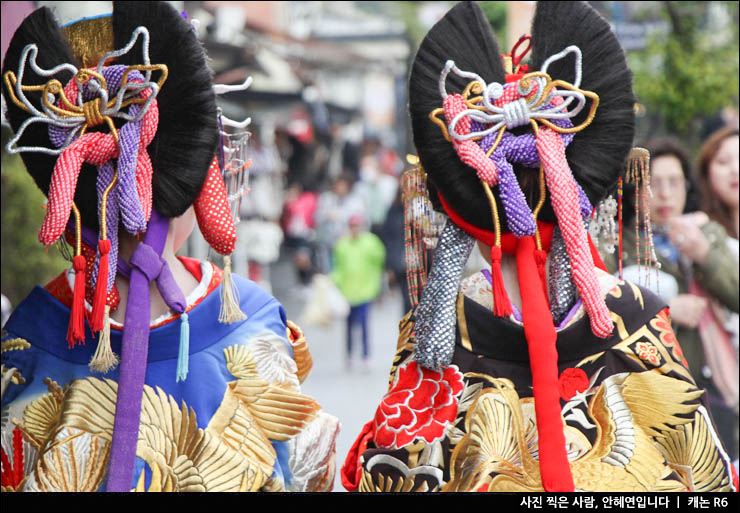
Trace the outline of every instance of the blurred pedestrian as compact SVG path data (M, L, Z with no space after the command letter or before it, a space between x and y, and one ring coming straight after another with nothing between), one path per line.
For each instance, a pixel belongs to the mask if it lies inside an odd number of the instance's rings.
M282 222L286 245L292 253L293 259L301 284L307 287L312 275L312 255L313 251L312 244L315 224L314 217L317 201L315 193L303 190L302 186L298 183L292 183L286 191Z
M737 248L737 241L740 234L739 221L739 189L738 167L740 138L738 128L732 127L726 127L715 132L706 140L699 153L698 164L698 172L700 189L702 193L702 210L714 221L722 225L730 236L735 240L735 248Z
M384 223L378 234L385 245L387 254L386 263L386 269L389 274L389 279L391 286L397 285L403 299L403 315L409 312L411 308L406 271L404 229L404 209L400 187L397 195L388 212Z
M385 257L385 247L379 238L365 229L362 216L354 215L349 220L349 234L339 239L333 249L334 265L331 275L337 286L350 304L350 309L347 319L347 353L346 362L348 370L352 365L352 353L353 327L359 324L362 334L362 365L364 370L369 369L369 344L368 321L371 303L379 295Z
M352 181L350 175L342 174L334 182L331 189L320 194L315 217L317 232L317 238L318 266L321 271L327 273L331 270L332 266L330 261L332 249L337 240L347 232L349 219L355 215L361 215L364 210L363 200L352 191Z
M376 138L369 138L365 143L362 157L360 161L360 179L355 186L355 191L364 201L368 219L373 233L377 233L384 222L389 208L395 197L398 186L398 178L395 174L397 170L395 163L400 163L393 152L382 147Z
M740 140L737 127L726 127L715 132L706 140L699 153L698 164L698 175L700 188L702 192L702 208L711 220L723 226L729 235L725 241L734 259L734 267L738 267L738 204L740 199L738 193L739 180L738 167ZM738 456L738 341L740 330L740 318L737 313L722 307L715 300L711 300L707 315L699 322L699 331L714 335L714 340L707 352L708 360L713 380L722 394L725 402L734 412L733 431L734 444L735 452L730 454L735 460ZM723 422L717 418L718 426Z

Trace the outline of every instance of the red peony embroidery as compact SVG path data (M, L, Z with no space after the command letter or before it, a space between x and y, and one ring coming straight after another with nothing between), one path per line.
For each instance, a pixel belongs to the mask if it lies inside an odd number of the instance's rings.
M559 394L563 400L568 401L578 392L583 392L587 390L589 385L589 380L586 374L582 369L576 368L566 368L561 374L558 381Z
M671 350L674 358L688 368L688 364L684 356L681 348L673 330L671 324L670 314L668 308L663 308L650 322L651 326L658 331L660 341Z
M453 421L457 413L458 397L463 389L463 377L456 366L447 367L441 372L429 370L412 361L399 369L393 386L383 399L376 412L374 420L375 426L374 441L378 447L396 449L408 445L418 438L430 443L443 438L447 425Z

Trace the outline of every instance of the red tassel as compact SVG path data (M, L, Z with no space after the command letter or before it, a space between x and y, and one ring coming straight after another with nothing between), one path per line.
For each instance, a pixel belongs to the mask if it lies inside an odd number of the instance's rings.
M68 346L71 350L78 342L84 345L85 335L84 325L85 319L84 313L85 283L85 272L86 262L84 256L80 255L76 255L73 259L73 267L75 271L75 276L73 296L70 319L67 335Z
M109 269L109 254L111 246L109 239L99 240L98 247L100 258L98 268L98 274L93 302L92 309L92 315L90 321L90 327L92 332L97 332L103 329L104 321L104 313L107 294L107 289Z
M545 298L549 305L547 283L545 267L547 256L544 250L535 250L534 255L537 269L543 289Z
M22 432L18 429L13 429L14 466L16 487L20 484L24 477L24 461Z
M494 306L493 314L500 317L507 317L512 314L510 302L504 284L501 267L501 260L502 256L501 247L495 245L491 247L491 265L492 287Z

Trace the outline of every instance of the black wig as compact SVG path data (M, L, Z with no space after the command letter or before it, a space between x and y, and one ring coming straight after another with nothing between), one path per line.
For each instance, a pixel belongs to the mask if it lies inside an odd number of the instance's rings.
M150 34L149 54L152 63L168 65L168 77L158 95L159 121L157 132L148 149L153 168L153 206L165 217L178 217L192 204L201 189L217 146L218 134L216 103L205 53L190 24L168 2L114 2L112 18L113 34L111 49L119 49L126 45L136 27L145 26ZM7 71L17 72L22 50L32 42L38 46L37 63L46 70L63 63L71 63L80 68L83 64L75 54L50 10L44 7L35 11L24 20L11 41L3 63L3 74ZM94 166L85 163L79 177L75 198L85 226L98 230L98 221L96 185L97 172ZM47 196L56 156L33 152L21 152L24 163L40 189ZM51 147L46 124L34 123L27 128L18 145ZM7 118L15 132L30 115L12 102L4 86L8 109ZM141 64L141 40L133 49L116 60L116 64ZM40 76L26 65L24 84L44 84L48 79ZM64 83L72 78L70 72L61 72L54 77ZM39 102L38 95L31 95L28 100Z
M594 205L601 200L624 170L624 162L631 147L634 134L632 75L627 66L624 53L606 21L585 2L539 2L532 27L532 56L529 71L538 71L546 59L571 45L576 45L581 49L583 66L581 88L599 94L600 101L593 123L576 135L566 151L568 161L575 177ZM477 73L487 82L505 83L505 74L498 46L484 14L475 2L461 2L448 12L428 33L417 52L410 75L409 106L415 143L422 165L428 174L431 200L437 205L436 190L441 191L444 198L465 221L480 228L493 230L490 207L475 171L461 161L451 143L444 138L438 126L429 119L429 113L442 105L438 84L440 74L447 60L453 60L460 69ZM538 199L537 170L515 165L514 170L531 207ZM574 59L570 56L550 64L548 74L555 80L574 81ZM447 90L461 92L467 84L467 79L450 74L447 80ZM539 218L551 222L556 218L547 200ZM496 194L502 226L507 228L504 211ZM587 114L585 110L573 119L575 126L583 121Z

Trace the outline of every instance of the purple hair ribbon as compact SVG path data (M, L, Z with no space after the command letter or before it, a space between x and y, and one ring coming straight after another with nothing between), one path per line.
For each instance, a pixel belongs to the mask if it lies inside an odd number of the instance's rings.
M162 270L160 258L167 236L169 221L153 208L148 228L143 242L138 245L131 259L139 263L131 268L130 286L126 306L117 397L106 492L126 492L131 490L138 438L142 398L148 355L149 325L151 312L150 307L149 282L157 278L157 269Z

